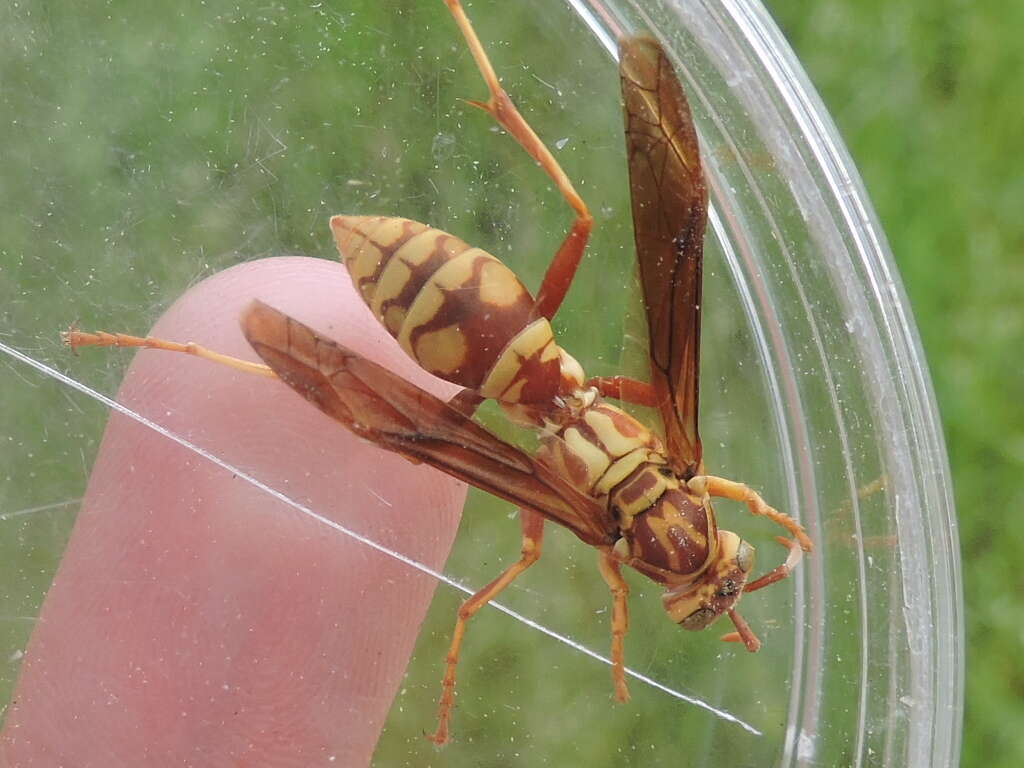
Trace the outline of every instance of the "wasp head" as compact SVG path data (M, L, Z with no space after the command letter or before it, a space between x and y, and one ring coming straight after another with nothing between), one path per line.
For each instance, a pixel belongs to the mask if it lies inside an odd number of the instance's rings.
M747 625L735 610L755 561L755 548L730 531L719 530L718 535L719 546L717 558L696 581L668 590L663 596L663 606L673 620L686 630L704 630L724 613L728 613L736 626L740 637L750 651L757 650L760 644Z

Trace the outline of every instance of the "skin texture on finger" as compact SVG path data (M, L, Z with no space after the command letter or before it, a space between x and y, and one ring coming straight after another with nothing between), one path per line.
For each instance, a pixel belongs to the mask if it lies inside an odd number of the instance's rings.
M255 766L360 765L368 763L436 584L431 578L297 511L250 484L125 416L111 415L75 528L30 642L0 744L0 765L148 766L153 765ZM465 495L463 484L363 442L276 380L252 376L192 357L156 351L139 352L118 394L119 401L320 514L439 570L453 541ZM322 260L283 257L234 267L195 286L160 319L151 335L199 343L224 353L255 360L238 327L238 316L257 297L446 399L459 389L431 377L410 361L359 300L342 265ZM119 351L83 349L80 354L131 354Z

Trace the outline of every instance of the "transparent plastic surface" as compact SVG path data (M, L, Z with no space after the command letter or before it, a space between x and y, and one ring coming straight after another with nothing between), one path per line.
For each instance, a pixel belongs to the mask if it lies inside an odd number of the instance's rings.
M608 670L602 663L494 610L481 612L467 638L453 742L440 759L421 733L432 728L438 684L459 592L441 585L376 751L379 765L750 765L948 766L957 764L962 701L963 637L956 530L942 436L909 308L864 191L833 126L772 22L756 2L534 2L476 2L468 9L508 89L596 212L596 236L556 328L563 342L594 376L638 370L631 231L613 38L618 30L655 33L671 52L690 99L703 146L713 208L706 255L701 427L709 470L746 482L805 523L818 547L791 580L744 600L744 614L765 642L759 655L718 641L719 632L683 633L664 618L654 586L634 578L628 665L701 706L634 679L630 704L613 704ZM186 10L155 3L80 3L54 14L41 5L8 7L4 142L9 150L3 192L2 296L5 309L0 532L0 701L12 696L22 654L70 533L107 415L106 407L10 355L13 349L112 395L128 358L97 351L73 360L57 333L72 324L141 333L190 284L238 261L295 252L334 258L325 223L331 212L388 213L428 221L500 256L534 288L570 219L563 202L518 148L461 99L482 97L483 86L441 2L394 6L369 2L246 9L216 0ZM607 650L608 597L592 552L564 532L550 533L543 561L503 596L504 604L602 654ZM488 582L518 551L518 528L507 505L474 493L445 573L471 588ZM777 556L773 529L723 503L719 519L758 545L762 564Z

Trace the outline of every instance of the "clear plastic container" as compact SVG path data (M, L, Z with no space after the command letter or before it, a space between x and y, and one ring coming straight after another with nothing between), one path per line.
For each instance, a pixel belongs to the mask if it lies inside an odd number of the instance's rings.
M636 369L633 263L614 45L616 30L654 32L673 53L700 131L713 205L706 260L701 428L709 471L746 482L804 522L818 546L793 579L744 600L744 614L765 642L758 655L717 641L718 632L684 633L665 620L654 586L634 578L628 665L688 700L634 679L630 704L615 705L604 664L494 610L484 610L469 628L452 743L440 757L421 735L432 727L443 658L460 593L441 584L375 754L378 765L692 765L952 766L958 760L962 702L963 630L956 529L943 441L920 344L882 233L837 132L771 20L756 2L474 3L469 11L509 91L567 169L598 216L594 243L557 325L562 341L594 375ZM209 2L192 11L140 4L51 18L32 7L8 12L24 46L10 59L12 90L4 94L9 154L3 208L7 241L2 252L6 363L0 561L1 700L11 697L24 649L67 542L108 408L11 355L13 349L112 395L128 358L94 351L72 359L56 335L71 323L141 333L190 283L241 260L296 251L333 258L325 223L330 212L384 212L427 220L497 254L534 286L570 220L562 201L514 144L458 99L483 96L482 85L441 1L395 10L370 3L241 11L232 3ZM565 532L551 532L543 561L503 596L503 604L601 654L607 651L608 596L590 551ZM473 493L446 574L478 588L517 555L519 531L508 506ZM780 555L770 527L723 503L719 521L757 544L762 565ZM146 415L162 421L158 401Z

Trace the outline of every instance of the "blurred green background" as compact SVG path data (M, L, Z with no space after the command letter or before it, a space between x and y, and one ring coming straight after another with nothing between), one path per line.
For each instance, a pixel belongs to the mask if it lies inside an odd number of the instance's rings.
M0 331L5 341L107 392L115 392L127 357L92 354L70 363L54 332L71 324L141 331L191 283L239 261L294 251L333 258L323 223L332 211L395 212L479 238L534 282L566 223L564 206L515 147L458 98L482 96L480 83L440 2L276 4L249 10L231 2L62 2L7 2L0 10L0 232ZM769 9L794 47L848 143L889 239L924 342L946 431L960 515L969 647L964 765L1024 765L1024 732L1014 727L1024 716L1024 578L1017 567L1024 549L1019 477L1024 459L1024 373L1018 355L1024 341L1023 175L1015 171L1024 124L1023 7L1017 3L772 1ZM701 728L663 716L665 699L636 687L633 708L609 718L606 672L499 621L472 630L457 721L464 741L439 758L423 744L457 595L441 589L378 752L378 764L652 764L710 760ZM593 253L608 253L601 280L581 281L559 321L575 352L595 375L614 372L622 322L591 323L593 308L608 306L607 286L622 285L630 272L627 206L613 77L585 81L532 55L527 65L515 51L558 51L568 14L556 7L546 33L515 19L547 5L476 3L470 8L512 94L522 97L541 136L572 139L560 156L598 216ZM71 524L106 417L105 409L5 362L0 417L5 472L0 475L0 578L4 648L22 648ZM603 648L606 595L586 555L565 536L549 538L549 564L509 600ZM692 691L715 692L721 660L734 661L708 632L681 644L652 598L635 605L631 658L652 675L681 670ZM449 571L477 584L516 551L515 527L502 513L467 516ZM611 72L578 24L565 33L580 42L579 71ZM8 699L20 659L15 652L0 673L0 702ZM752 690L761 690L765 664L741 667ZM758 698L762 713L786 699L781 690ZM534 694L554 665L558 688ZM481 678L502 695L485 700Z
M1024 25L1024 5L1019 3L923 2L773 2L768 7L795 49L841 131L883 225L906 287L926 352L946 434L960 526L968 648L963 765L1024 765L1024 696L1024 575L1019 566L1024 556L1024 365L1020 364L1024 341L1024 178L1017 155L1024 131L1024 51L1015 38Z

